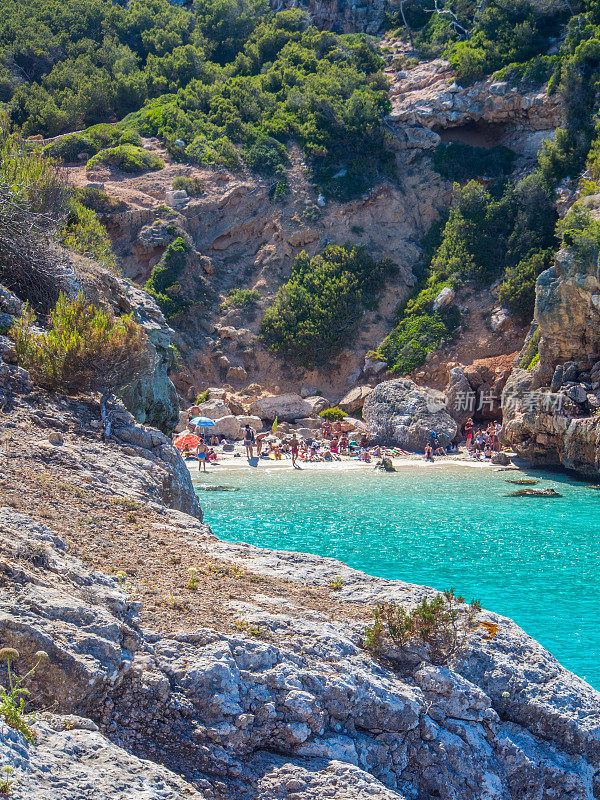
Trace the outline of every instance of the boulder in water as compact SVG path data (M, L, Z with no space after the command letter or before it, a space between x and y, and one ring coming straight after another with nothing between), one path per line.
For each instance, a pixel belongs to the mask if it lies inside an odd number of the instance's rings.
M552 488L542 489L536 489L524 488L526 489L521 489L509 494L508 497L562 497L562 495Z
M407 450L414 451L423 451L430 439L431 433L437 433L440 443L444 447L455 438L457 431L457 424L446 411L446 398L444 393L418 386L411 379L403 378L383 382L376 387L366 400L363 409L363 417L373 435L382 442L394 443Z

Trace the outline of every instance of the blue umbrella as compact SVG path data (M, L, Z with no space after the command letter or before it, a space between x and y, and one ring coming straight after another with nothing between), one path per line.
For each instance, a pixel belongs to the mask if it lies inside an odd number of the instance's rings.
M215 421L209 418L205 417L198 416L190 419L190 424L197 426L206 427L210 427L215 426Z

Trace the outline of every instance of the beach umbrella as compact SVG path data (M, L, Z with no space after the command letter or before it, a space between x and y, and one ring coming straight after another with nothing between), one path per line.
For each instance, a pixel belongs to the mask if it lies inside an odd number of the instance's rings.
M181 450L192 449L198 446L201 442L200 438L193 434L189 433L185 433L174 440L174 446Z
M278 420L277 416L276 416L272 426L272 430L273 434L277 434Z
M204 427L211 427L215 426L215 421L206 417L198 416L190 419L190 424L197 426Z

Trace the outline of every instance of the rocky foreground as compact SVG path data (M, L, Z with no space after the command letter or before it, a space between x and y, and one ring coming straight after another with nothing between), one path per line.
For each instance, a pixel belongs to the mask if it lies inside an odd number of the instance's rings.
M23 674L41 648L50 655L31 680L31 709L38 709L36 745L0 722L0 764L16 767L13 798L43 800L223 798L227 800L342 798L485 800L596 797L600 789L600 695L568 671L510 620L485 611L463 651L445 666L401 659L392 650L375 658L363 647L363 634L375 602L393 598L410 608L433 591L429 589L370 577L332 560L220 542L202 521L188 474L176 452L159 432L141 427L124 413L113 442L101 442L95 405L90 399L70 400L37 393L19 368L2 364L3 416L0 497L0 644L20 650L17 671Z

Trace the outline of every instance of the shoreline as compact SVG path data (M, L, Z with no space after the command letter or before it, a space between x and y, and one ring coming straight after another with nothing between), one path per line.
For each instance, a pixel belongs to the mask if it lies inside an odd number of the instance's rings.
M497 465L488 460L475 460L464 454L460 454L436 457L434 463L425 461L423 456L418 454L409 454L405 456L394 456L391 460L395 469L400 470L408 468L426 468L439 470L448 467L456 467L482 469L509 470L519 470L519 466L513 463L507 466ZM279 460L267 459L259 459L257 464L252 463L243 455L237 457L232 453L220 454L219 462L211 464L205 471L197 469L198 463L195 459L186 459L185 463L192 478L196 479L200 474L220 473L232 470L248 469L253 471L266 468L270 471L293 470L290 457ZM368 463L349 458L339 461L299 462L297 471L341 473L351 471L376 469L376 461Z

